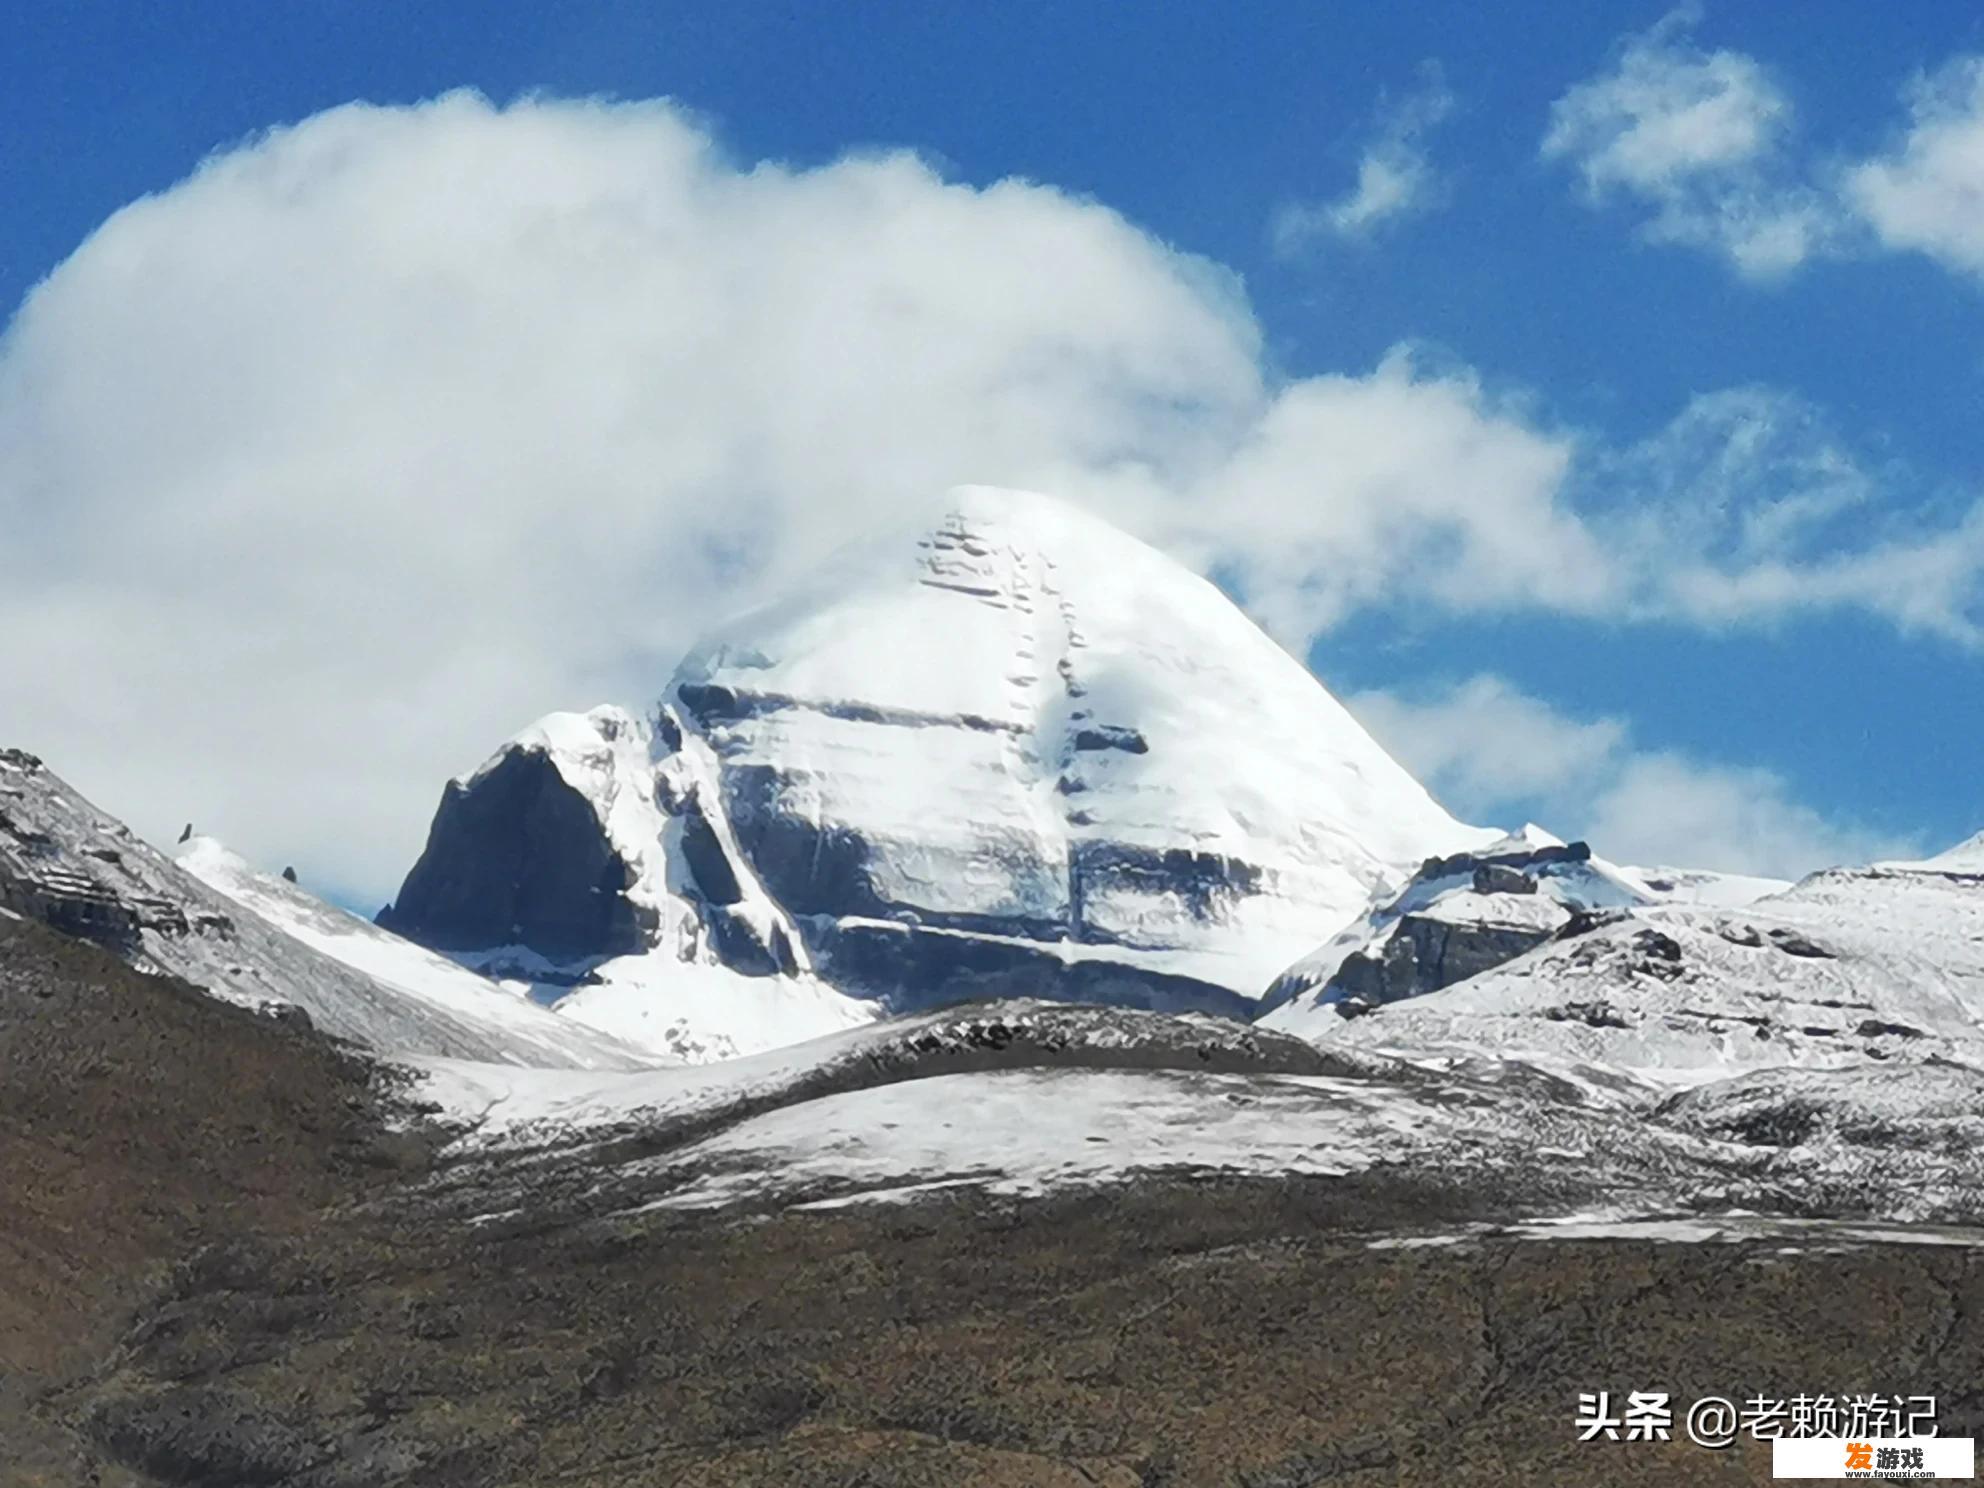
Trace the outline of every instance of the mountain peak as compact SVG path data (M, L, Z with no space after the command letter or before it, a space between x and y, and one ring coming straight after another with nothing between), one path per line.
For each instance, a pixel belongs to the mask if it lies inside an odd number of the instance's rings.
M545 717L446 793L427 849L382 922L490 969L513 967L601 1026L627 1030L629 1013L667 1026L672 1048L768 1047L797 990L807 1016L840 1027L872 1011L1016 994L1248 1015L1275 972L1343 926L1427 858L1482 847L1497 835L1455 822L1305 669L1205 578L1079 507L1038 493L966 485L834 553L775 602L713 628L690 652L646 717L611 708ZM671 998L694 1028L655 1010Z
M780 600L711 631L679 668L670 694L724 762L740 830L769 818L781 840L831 822L867 843L858 885L827 885L804 863L773 863L773 892L802 913L827 905L969 932L995 925L1037 939L1189 955L1215 982L1253 996L1277 969L1276 956L1349 919L1399 866L1493 837L1452 820L1309 673L1212 584L1167 556L1074 505L1034 493L971 485L954 489L914 520L847 546Z

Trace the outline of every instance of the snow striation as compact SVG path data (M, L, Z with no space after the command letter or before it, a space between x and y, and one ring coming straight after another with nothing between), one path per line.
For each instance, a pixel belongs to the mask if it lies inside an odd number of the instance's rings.
M901 969L929 972L910 943L948 933L936 959L959 959L958 935L1082 949L1132 968L1152 955L1168 970L1250 1003L1287 960L1354 916L1374 892L1424 857L1493 839L1450 818L1313 677L1209 582L1100 520L1044 495L968 486L948 493L936 517L853 544L782 601L713 631L683 661L669 694L718 760L727 814L772 895L808 925L823 962L899 1006L930 994Z
M625 1043L563 1021L408 944L392 945L384 933L251 871L213 844L199 844L191 856L214 879L211 885L142 841L25 752L0 750L0 902L13 911L102 945L141 970L174 976L231 1002L296 1020L383 1053L442 1056L507 1064L627 1071L650 1061Z

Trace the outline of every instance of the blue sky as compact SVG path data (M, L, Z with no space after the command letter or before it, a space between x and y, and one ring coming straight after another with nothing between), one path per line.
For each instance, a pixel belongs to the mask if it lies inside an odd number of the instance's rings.
M1559 603L1548 588L1579 589L1573 563L1498 587L1441 577L1462 599L1422 602L1409 579L1295 619L1265 596L1261 555L1208 563L1245 600L1261 599L1322 675L1463 814L1494 820L1534 812L1563 833L1613 826L1632 854L1666 850L1647 780L1705 785L1700 811L1735 801L1764 815L1726 824L1709 854L1737 867L1792 869L1816 854L1939 846L1984 826L1974 741L1984 730L1984 648L1955 621L1984 621L1972 566L1935 608L1869 594L1922 571L1919 562L1836 578L1852 555L1956 542L1984 487L1977 423L1984 377L1984 247L1964 60L1984 55L1984 13L1968 3L1736 5L1259 7L1070 5L648 6L205 4L198 10L86 3L12 9L1 21L0 303L15 306L127 202L172 188L208 154L353 100L408 106L468 86L501 107L522 96L673 100L739 170L773 159L804 175L855 153L912 149L944 180L982 188L1015 176L1109 211L1243 293L1261 379L1367 378L1402 344L1421 378L1460 378L1478 414L1575 453L1551 500L1590 524L1605 548L1648 547L1644 570ZM1721 572L1804 563L1778 598L1676 599L1652 551L1714 467L1725 504L1749 512L1802 496L1821 470L1854 493L1807 528L1764 522L1743 550L1692 548ZM88 748L80 782L154 831L181 806L98 741L133 722L73 689L27 710L51 757ZM341 861L308 813L250 826L258 801L219 774L187 794L253 850L321 860L349 893L377 892L384 858ZM1457 764L1454 739L1485 739L1488 752L1570 749L1551 778ZM494 741L435 737L426 753L379 769L463 768ZM592 658L547 662L534 679L613 686L627 671ZM1692 436L1675 429L1695 400L1735 389L1753 399ZM1725 442L1763 416L1793 430L1731 466ZM1370 161L1408 178L1392 211L1356 190ZM1620 133L1706 95L1713 106L1685 131ZM231 697L245 686L217 662L173 683ZM440 706L431 675L399 692L383 719ZM195 749L256 731L233 722L170 734ZM21 330L15 358L55 356L56 330ZM50 326L95 326L62 295L48 294ZM1885 161L1888 206L1848 183ZM1791 249L1745 233L1797 221ZM362 780L325 777L321 798L362 791ZM445 685L472 688L478 662L462 661ZM364 651L304 626L312 647ZM559 694L531 710L596 700ZM69 501L53 477L38 500Z

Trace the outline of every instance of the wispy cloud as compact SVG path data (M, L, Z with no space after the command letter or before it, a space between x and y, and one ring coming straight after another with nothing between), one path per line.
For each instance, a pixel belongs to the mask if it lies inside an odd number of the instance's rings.
M1958 58L1914 85L1910 97L1911 124L1891 153L1864 162L1847 173L1848 197L1887 249L1919 251L1955 271L1984 277L1984 56Z
M1530 817L1562 835L1587 838L1598 852L1617 861L1650 866L1698 867L1789 878L1826 866L1918 853L1924 845L1833 819L1797 799L1784 779L1768 769L1700 759L1678 751L1640 749L1623 719L1579 719L1493 675L1481 674L1450 685L1405 692L1372 691L1346 701L1378 739L1466 818L1513 826Z
M1575 168L1593 204L1630 198L1650 211L1640 230L1649 240L1689 245L1722 253L1739 272L1761 279L1781 275L1828 248L1840 231L1838 210L1829 195L1800 179L1791 147L1796 115L1791 98L1756 59L1735 51L1702 49L1691 36L1701 10L1689 5L1671 13L1648 31L1625 38L1609 70L1573 87L1554 103L1541 154Z
M1866 258L1886 252L1917 251L1955 272L1984 278L1984 56L1956 57L1906 88L1907 120L1886 152L1855 160L1801 146L1794 101L1761 61L1738 51L1704 49L1692 39L1702 9L1688 4L1647 30L1623 39L1608 70L1569 89L1553 106L1541 154L1575 169L1593 206L1628 200L1646 210L1639 230L1646 240L1694 247L1722 255L1740 273L1762 281L1781 277L1814 258Z
M1695 396L1663 430L1621 449L1594 452L1580 476L1592 494L1585 509L1612 534L1612 547L1639 557L1637 609L1715 627L1781 620L1815 612L1854 610L1879 615L1904 632L1930 633L1965 646L1984 646L1984 503L1931 489L1904 467L1858 452L1811 404L1778 388L1742 387Z
M1381 101L1373 131L1362 147L1355 184L1341 196L1324 202L1290 202L1279 209L1271 222L1271 235L1277 251L1285 255L1300 253L1322 238L1364 238L1395 219L1426 211L1437 203L1445 186L1431 163L1425 137L1452 113L1456 102L1438 62L1423 63L1414 86L1403 95Z

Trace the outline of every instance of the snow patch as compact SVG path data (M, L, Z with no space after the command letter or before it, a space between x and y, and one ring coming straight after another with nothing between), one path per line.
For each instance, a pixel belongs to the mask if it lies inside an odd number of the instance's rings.
M211 837L194 837L178 847L177 864L210 888L298 942L413 1001L490 1032L526 1062L591 1069L628 1069L651 1061L619 1038L562 1020L510 991L446 958L316 899L292 883L259 872ZM381 1052L401 1053L388 1042Z

